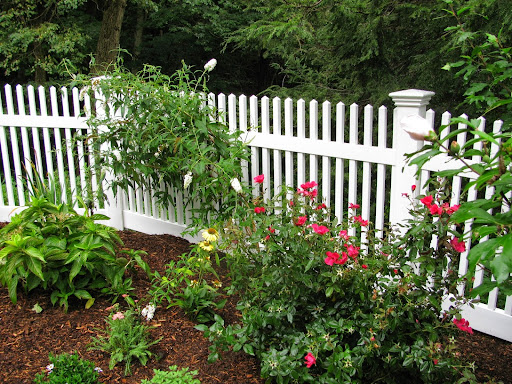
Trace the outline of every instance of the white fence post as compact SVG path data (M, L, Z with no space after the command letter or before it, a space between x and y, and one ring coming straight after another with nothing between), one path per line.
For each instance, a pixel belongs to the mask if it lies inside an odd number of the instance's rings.
M397 224L402 222L409 217L409 211L408 200L404 199L401 193L411 193L411 186L417 183L415 176L416 171L415 167L407 166L406 161L405 154L412 153L416 151L422 147L422 142L413 140L400 126L402 119L410 115L418 115L425 118L426 114L426 107L431 98L435 93L430 91L411 89L390 93L389 95L392 99L395 105L393 116L393 148L396 152L395 164L392 170L390 200L390 224Z
M119 188L115 196L111 183L115 176L111 170L107 169L105 172L105 177L103 183L103 191L106 197L104 203L106 214L110 219L105 224L120 230L124 230L123 205L123 191ZM98 87L95 91L96 105L95 104L97 118L104 119L107 113L106 109L107 101L104 95ZM102 143L99 154L104 155L112 150L108 144ZM111 105L109 109L110 117L115 117L116 112ZM109 128L103 125L98 128L100 132ZM99 77L97 81L101 81Z

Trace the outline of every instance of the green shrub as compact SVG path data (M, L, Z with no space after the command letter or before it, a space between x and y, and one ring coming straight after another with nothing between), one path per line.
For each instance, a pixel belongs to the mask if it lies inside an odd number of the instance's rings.
M50 363L46 368L45 372L36 375L34 382L38 384L46 383L53 384L95 384L100 382L98 381L99 373L103 371L99 368L96 368L92 362L81 359L76 351L75 353L71 354L66 353L54 356L50 353L49 358Z
M447 263L457 263L459 253L440 237L451 233L438 231L443 224L427 212L428 208L419 202L416 207L417 223L408 227L413 229L422 221L438 223L430 228L434 232L417 234L404 232L402 237L386 232L384 242L375 237L371 224L357 214L358 205L350 205L350 222L340 224L331 212L316 200L315 182L305 183L295 194L288 190L265 205L257 200L247 208L248 215L226 230L227 259L230 263L234 287L241 298L238 307L242 314L242 323L226 326L218 315L214 325L197 325L213 343L209 360L218 359L220 350L233 349L256 355L261 360L261 375L278 383L298 382L313 383L408 383L453 382L463 369L455 357L453 333L458 330L453 321L458 312L457 301L449 311L442 311L441 298L448 293L456 293L457 276L446 272ZM413 247L422 252L421 244L433 233L439 233L440 246L416 264L417 253L407 251ZM362 233L364 242L359 241ZM459 325L467 326L462 320Z
M67 311L70 297L87 300L86 308L95 302L90 292L95 289L106 289L110 293L124 293L128 288L124 279L125 269L136 262L149 274L148 265L141 259L140 254L128 254L128 258L116 256L116 252L123 243L114 229L95 222L109 218L103 215L80 215L68 205L51 203L45 196L33 197L24 210L14 216L9 224L0 230L0 283L8 288L9 295L13 303L17 303L17 293L20 286L26 293L39 287L45 290L50 290L52 305L57 303Z
M170 366L168 371L161 371L155 369L153 378L149 381L144 379L140 384L200 384L200 381L193 377L197 375L197 371L190 371L186 368L178 370L177 366Z

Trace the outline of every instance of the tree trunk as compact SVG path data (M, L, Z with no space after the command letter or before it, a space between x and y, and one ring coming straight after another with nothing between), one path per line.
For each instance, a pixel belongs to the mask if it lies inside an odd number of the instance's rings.
M135 32L134 37L134 43L133 47L134 59L137 60L140 56L142 41L144 24L146 17L146 12L140 5L137 9L137 16Z
M35 83L40 85L46 83L47 79L47 75L46 70L42 67L42 63L41 63L44 59L44 54L41 42L37 41L33 50L35 59L35 63L34 67L35 67L34 79Z
M105 2L108 4L107 5L103 13L103 18L95 56L95 61L90 73L99 75L106 70L111 64L115 62L118 53L121 30L125 9L127 4L127 0L113 0Z

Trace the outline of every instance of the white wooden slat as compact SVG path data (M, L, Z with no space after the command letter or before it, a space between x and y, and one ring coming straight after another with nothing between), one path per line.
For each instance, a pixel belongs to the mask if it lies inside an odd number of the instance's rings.
M316 142L318 139L318 102L315 100L311 100L309 107L310 116L309 127L309 134L310 142L312 141ZM318 175L318 155L309 155L309 163L310 167L309 172L309 181L319 182Z
M18 139L17 130L15 126L10 126L9 131L10 131L11 147L14 168L16 189L17 187L18 201L20 206L25 206L25 196L23 182L23 178L21 168L21 160L19 152L18 143ZM11 115L15 115L12 93L12 89L10 89L10 97L6 98L7 109L7 113Z
M73 149L74 149L71 128L64 128L65 138L65 143L67 162L66 168L68 169L69 184L73 205L77 208L77 202L75 197L77 188L76 181L76 175L74 157ZM68 89L62 86L61 91L62 95L62 99L63 113L64 117L70 117L69 108L68 93ZM75 87L72 91L73 99L78 98L78 91Z
M34 154L34 165L39 177L43 178L44 176L42 157L40 138L39 137L40 128L34 125L31 129L33 146ZM29 113L30 117L38 116L37 115L36 101L35 94L35 88L31 84L27 88L27 92L29 100Z
M2 174L0 174L0 207L4 206L5 204L3 190L3 185ZM3 106L2 96L0 93L0 118L2 118L6 115L4 115ZM1 138L2 131L3 129L4 131L4 127L0 127L0 136ZM3 154L2 146L1 148L1 139L0 140L0 150Z
M277 150L273 150L273 173L274 195L278 195L281 191L282 181L283 176L282 173L281 151ZM273 116L272 133L272 139L274 139L281 136L282 132L282 128L281 113L282 112L281 99L275 96L272 103L273 106L272 111Z
M250 182L249 184L252 188L252 192L254 197L259 197L259 187L254 181L255 176L259 175L260 163L259 149L253 146L251 149L251 171ZM258 123L259 119L258 112L258 101L257 97L253 95L249 99L249 114L250 130L258 132Z
M382 238L385 220L384 215L385 211L386 173L386 166L382 164L377 164L377 174L375 198L375 221L376 237ZM385 148L387 144L387 109L385 106L381 106L378 110L378 129L377 133L378 147Z
M228 97L228 124L229 130L232 134L233 133L237 131L237 107L236 102L237 100L236 95L232 94L231 93Z
M43 127L43 133L44 153L43 155L45 159L46 169L46 175L49 183L53 182L54 173L53 158L53 151L51 142L50 137L50 132L48 127ZM39 101L39 107L41 116L46 117L48 116L47 106L46 99L46 92L44 87L40 86L38 89Z
M10 151L8 145L6 133L5 126L1 125L0 128L0 148L2 152L2 158L4 174L4 179L6 187L7 199L8 205L15 206L14 191L12 183L12 177L10 161L9 156ZM8 105L10 97L12 103L12 90L11 86L7 84L4 88L5 96ZM1 117L4 118L5 115Z
M287 98L284 105L285 111L285 137L289 138L293 137L293 99ZM285 151L285 186L294 188L293 165L293 153L290 151ZM288 198L291 198L291 194L290 192Z
M270 149L264 148L262 150L262 173L265 177L262 185L263 191L263 196L265 201L268 201L271 197L271 154ZM261 100L261 116L262 134L270 134L270 102L269 98L265 96Z
M306 113L306 105L305 100L301 99L297 101L297 138L304 140L306 136L306 129L305 125ZM305 169L306 167L305 154L300 152L297 155L297 187L298 187L306 182L306 174Z
M335 207L335 211L334 211L339 223L342 221L343 214L344 208L344 189L344 161L340 158L336 158L335 171L335 199L334 203ZM342 143L344 140L345 118L345 104L341 102L336 105L336 143Z
M246 136L246 134L248 127L248 121L247 117L248 115L247 102L247 98L245 95L241 95L238 100L239 110L239 128L242 133L242 137ZM249 162L246 160L242 160L241 165L243 174L242 175L242 181L248 185L249 177Z
M371 177L370 162L363 162L362 188L361 195L361 215L364 220L370 220L371 193L371 188L372 182ZM363 145L366 147L371 148L373 144L372 142L373 128L373 107L370 105L366 105L364 109ZM364 243L366 240L366 235L364 231L362 238Z
M329 156L322 156L322 199L328 207L331 205L331 160ZM322 142L331 142L331 102L325 101L322 105Z
M357 203L357 164L355 160L349 160L349 173L348 200L348 204L352 203L353 204ZM358 144L358 105L353 103L350 107L350 113L349 117L350 121L349 130L349 142L352 144ZM350 237L355 235L355 228L350 228L349 233ZM352 213L348 209L346 214L349 219Z
M32 188L34 179L33 178L32 163L33 165L32 159L29 140L28 131L27 127L20 127L22 140L23 158L24 166L27 179L27 187L29 194L33 194ZM16 89L17 97L18 109L18 113L22 116L26 116L25 105L25 100L23 91L23 87L21 85L17 85Z
M62 201L67 203L66 188L67 185L65 175L63 158L62 143L61 133L60 128L54 128L55 152L57 160L58 174L58 182L61 187L61 195ZM50 96L51 104L52 116L55 117L59 116L59 109L57 97L57 91L55 87L50 87Z

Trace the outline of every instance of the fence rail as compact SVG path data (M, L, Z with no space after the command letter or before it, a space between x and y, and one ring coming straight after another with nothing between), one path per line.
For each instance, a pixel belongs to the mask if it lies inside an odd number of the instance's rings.
M243 138L251 148L251 160L244 165L244 181L254 187L257 194L260 186L253 183L253 176L264 173L266 177L262 186L264 197L271 198L284 185L294 186L314 179L319 185L319 194L334 211L339 220L348 219L348 203L360 204L362 218L373 222L377 230L383 230L388 223L399 223L408 218L408 201L402 194L412 194L411 185L417 185L416 194L427 192L421 187L432 172L454 166L440 155L424 167L420 180L415 178L415 168L404 166L404 154L414 152L422 144L413 140L400 128L400 121L411 114L426 117L434 127L436 119L444 124L451 118L448 112L436 117L435 112L426 108L433 92L417 90L405 90L390 94L394 104L392 117L385 106L379 107L337 104L287 100L228 95L208 95L207 101L218 108L219 116L233 131L240 130ZM0 97L0 149L2 157L0 179L0 221L9 221L12 214L25 205L29 190L24 180L33 178L32 162L38 174L55 178L63 201L73 201L80 211L77 199L93 201L93 196L102 196L94 210L110 217L108 224L120 229L131 229L152 234L166 233L180 235L190 220L190 210L184 206L184 191L172 190L176 204L163 207L157 206L153 191L142 185L115 196L107 187L109 175L101 177L101 160L95 157L92 145L85 138L90 131L86 121L93 102L86 94L81 100L78 89L36 88L7 85ZM463 314L471 323L473 328L512 342L512 297L505 297L496 289L473 308L465 308ZM472 174L452 178L452 204L457 204L463 198L469 201L479 197L473 188L461 198L461 190ZM460 275L468 272L467 252L463 252L459 268ZM481 124L481 129L499 131L502 122L497 121L491 124ZM477 270L474 287L491 277ZM471 138L460 135L456 139L461 145ZM489 197L493 190L489 189L481 193ZM466 231L472 223L466 223Z

